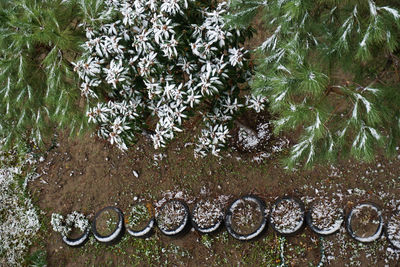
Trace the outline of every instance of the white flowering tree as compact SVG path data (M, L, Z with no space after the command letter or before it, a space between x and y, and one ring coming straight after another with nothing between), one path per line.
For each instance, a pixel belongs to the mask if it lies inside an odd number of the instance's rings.
M89 122L99 125L98 135L125 151L135 140L136 134L144 131L149 131L155 148L163 147L183 129L183 121L192 116L202 116L204 127L201 131L195 152L196 156L205 156L209 151L216 156L227 140L232 121L244 107L253 108L257 111L262 110L266 101L264 97L246 95L241 92L247 89L246 82L251 75L248 59L248 52L240 45L252 34L250 29L231 28L226 26L223 17L228 11L226 2L203 0L198 1L184 0L137 0L133 1L121 0L110 0L105 2L101 14L96 17L92 17L82 24L85 28L87 40L83 45L85 52L82 59L73 64L81 79L81 92L90 104L87 113Z

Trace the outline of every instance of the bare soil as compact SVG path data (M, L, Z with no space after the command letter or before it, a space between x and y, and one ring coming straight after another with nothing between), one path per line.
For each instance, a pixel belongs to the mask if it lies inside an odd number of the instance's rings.
M73 239L75 239L81 237L83 233L80 229L76 227L72 227L72 229L70 233L68 233L68 238Z
M380 221L379 220L379 216L377 211L371 208L367 207L362 207L362 208L355 210L352 218L351 223L352 231L353 229L355 235L362 238L371 236L375 234L378 229Z
M312 204L311 219L312 217L312 224L319 229L327 230L332 228L336 223L339 220L343 220L343 211L338 207L334 204L325 199L319 199Z
M186 215L186 211L184 206L179 202L175 201L169 201L162 206L159 212L159 214L157 214L157 220L158 226L165 230L172 231L177 229L183 222Z
M274 206L270 214L271 218L271 222L274 224L276 229L285 233L295 231L300 224L304 222L304 213L301 209L300 205L292 199L284 199Z
M101 213L96 219L96 229L98 233L102 236L108 236L112 234L117 228L119 217L118 213L116 211L112 210L105 210L101 212Z
M78 139L71 139L61 133L57 138L58 146L45 155L45 159L38 168L41 177L30 183L29 187L37 204L45 213L44 217L48 226L52 212L67 214L75 210L84 213L92 219L96 212L105 206L116 205L128 215L134 197L154 203L163 198L166 191L184 192L191 196L194 200L204 198L203 189L207 189L206 196L214 198L223 195L235 198L250 194L256 194L265 200L268 206L278 197L289 193L297 197L320 197L337 198L337 204L343 208L350 207L362 201L371 201L382 207L385 215L391 213L395 201L399 200L400 190L400 159L387 159L378 155L374 162L368 163L340 160L335 165L317 166L311 170L300 170L289 172L281 167L280 160L287 152L271 153L270 157L261 161L254 160L263 150L252 152L238 151L234 145L219 159L212 156L197 160L193 156L193 143L198 129L193 119L184 123L189 130L176 138L167 149L155 151L149 141L143 138L125 154L97 137L84 136ZM192 232L179 239L172 239L156 233L154 238L146 241L130 238L115 247L105 247L90 241L84 248L75 250L67 247L62 242L59 235L50 230L43 232L43 245L47 252L48 266L85 266L89 265L102 266L106 265L119 266L127 265L152 266L161 266L167 261L168 265L189 266L231 266L235 265L252 266L262 263L269 265L270 259L279 260L279 247L276 236L270 228L260 241L241 243L222 233L211 241L211 248L204 246L198 233ZM306 229L306 235L287 238L287 246L294 249L286 251L292 255L288 261L295 266L306 266L310 263L315 265L319 262L320 252L316 236ZM353 250L348 248L357 244L342 232L326 239L333 245L329 249L333 256L330 262L331 266L346 266L350 263ZM390 266L399 266L396 259L388 259L386 240L380 240L373 249L374 257L368 257L370 253L368 245L355 256L362 266L374 264L382 267L387 259ZM175 253L177 246L190 256L180 257ZM145 249L151 250L152 257L148 257ZM139 178L134 177L133 171L139 172ZM271 144L279 137L271 137ZM194 202L188 206L193 208Z
M258 203L248 200L241 199L239 203L232 211L232 227L234 231L242 235L246 235L250 234L254 232L259 228L262 221L262 212Z
M210 228L216 225L220 220L223 215L222 208L220 203L214 199L202 199L196 203L192 213L192 218L195 222L200 228L205 229Z
M149 211L147 206L143 203L139 203L134 206L131 211L129 215L128 213L128 218L127 227L129 227L133 230L135 231L139 231L143 229L148 225L151 218L151 211Z

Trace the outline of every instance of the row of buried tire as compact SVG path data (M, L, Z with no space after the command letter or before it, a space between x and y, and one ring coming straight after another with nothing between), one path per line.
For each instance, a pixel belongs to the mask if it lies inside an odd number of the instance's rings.
M298 226L291 231L280 231L273 222L268 214L267 215L265 202L257 196L251 195L247 195L233 201L226 210L225 215L220 217L213 226L206 228L202 228L192 219L188 205L183 201L179 199L173 199L166 202L161 206L160 211L169 203L174 202L180 205L184 209L185 213L184 217L176 228L168 230L158 227L164 235L172 237L180 237L187 233L192 227L202 234L210 234L218 232L224 224L229 234L234 238L239 240L246 241L251 240L259 236L266 231L268 222L277 233L283 236L292 236L298 234L307 225L312 231L321 236L331 235L339 231L344 221L347 232L354 240L365 243L372 242L380 238L383 232L394 249L400 249L400 247L397 242L393 242L389 237L387 233L385 224L379 207L373 203L369 202L361 203L351 209L346 216L343 214L341 223L333 229L321 229L312 224L311 210L305 210L305 205L300 199L293 197L282 197L276 200L273 206L277 206L280 202L287 200L293 201L298 204L302 214L302 219ZM125 227L123 211L116 207L110 206L104 208L97 212L93 220L89 229L79 237L74 239L63 237L63 241L68 245L72 247L79 247L85 244L92 232L98 242L111 245L117 243L127 231L132 237L146 238L152 235L157 224L156 217L152 217L144 228L139 231L135 231ZM243 200L247 201L251 201L257 204L262 214L262 219L256 230L251 233L244 235L235 231L232 226L232 215L233 207ZM367 237L361 237L356 235L352 228L352 221L355 210L361 207L367 207L377 211L379 222L376 232L372 235ZM107 236L103 236L99 234L96 228L96 220L102 212L109 210L114 211L119 215L117 226L114 232Z

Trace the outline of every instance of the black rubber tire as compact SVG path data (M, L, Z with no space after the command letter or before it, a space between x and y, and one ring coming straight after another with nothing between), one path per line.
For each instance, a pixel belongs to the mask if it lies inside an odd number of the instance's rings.
M400 250L400 244L398 245L395 244L389 237L388 230L387 232L389 221L390 223L391 217L392 217L397 214L400 214L400 211L396 211L398 212L394 212L391 216L384 228L384 232L385 236L389 243L391 247L397 250Z
M155 217L152 217L146 226L142 229L138 231L135 231L126 226L126 230L128 233L130 235L134 237L143 238L147 238L151 236L154 232L155 222Z
M161 212L164 208L167 203L176 202L183 206L185 212L185 216L180 225L178 225L175 229L171 230L165 230L158 226L159 230L165 235L171 237L180 237L184 235L191 229L190 216L190 212L189 208L185 202L179 199L172 199L167 201L161 206L160 211ZM158 225L158 219L156 216L156 221Z
M97 241L104 244L111 245L118 243L121 239L124 234L125 229L123 212L117 207L111 206L109 206L104 208L97 212L92 223L92 232L94 236ZM114 232L107 236L103 236L98 233L96 227L96 221L99 215L106 210L112 210L116 212L117 212L119 218L118 220L118 224L116 229Z
M76 248L81 247L89 240L90 232L90 228L88 228L85 233L83 233L80 237L72 239L65 236L62 237L63 242L69 246L69 247L73 247Z
M267 228L267 217L265 212L266 208L265 202L261 199L258 197L254 195L247 195L240 198L234 200L228 207L226 211L225 218L225 225L228 232L232 237L238 240L243 241L249 241L254 239L261 235ZM241 200L248 200L250 199L255 202L259 205L262 215L262 220L258 228L253 232L249 234L245 235L237 233L232 227L231 220L232 222L232 208L235 204L237 202Z
M194 206L194 207L191 213L191 223L194 229L201 234L214 234L220 231L222 228L224 224L224 216L222 215L219 217L217 222L212 226L208 228L203 228L199 227L195 220L193 218L194 210L195 212L197 205L198 207L199 202L197 202Z
M295 197L285 196L277 199L272 206L269 213L269 222L273 230L275 230L279 235L287 237L294 236L301 232L305 227L305 206L303 202L299 199ZM303 219L301 224L295 231L291 232L282 232L276 228L276 225L272 222L271 217L272 212L274 207L284 200L290 200L294 201L298 204L303 215L302 214L302 219Z
M308 226L312 231L318 235L323 237L332 235L338 232L342 226L344 221L345 215L344 217L344 213L342 210L341 215L342 221L339 227L336 228L331 230L327 230L321 229L313 225L312 220L312 211L313 207L312 205L310 209L306 211L305 216L305 220Z
M363 202L353 207L347 215L345 221L345 226L348 234L355 240L362 243L369 243L379 239L381 236L383 231L384 225L383 217L382 216L381 209L375 204L371 202ZM356 235L355 234L351 226L351 221L354 209L361 207L362 206L368 206L378 211L379 222L379 226L377 230L372 236L363 238Z

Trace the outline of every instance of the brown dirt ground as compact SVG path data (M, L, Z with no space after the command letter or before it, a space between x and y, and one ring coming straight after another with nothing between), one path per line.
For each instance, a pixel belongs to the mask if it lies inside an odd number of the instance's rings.
M189 142L194 142L193 132L188 131L172 142L168 148L161 151L155 151L150 143L144 137L127 153L121 152L104 141L88 136L72 140L60 133L57 141L59 146L48 153L38 169L42 176L30 184L30 189L39 207L44 211L48 230L43 234L44 238L43 245L47 252L48 266L124 266L166 265L191 266L233 266L241 262L241 266L250 266L266 261L261 259L268 249L274 252L277 259L279 255L276 237L270 228L262 241L240 243L227 236L225 241L221 241L224 233L212 240L213 244L209 249L202 242L203 238L193 232L179 239L166 238L157 232L152 241L136 241L132 238L125 238L121 246L109 247L90 243L79 249L68 248L62 242L59 235L51 230L49 223L51 213L56 212L66 214L76 210L92 216L104 206L115 205L127 212L135 196L155 202L163 197L163 192L170 190L181 191L197 199L203 186L209 190L208 196L216 196L222 194L236 197L251 193L259 195L270 205L274 199L285 194L299 197L306 196L316 196L315 188L330 194L340 187L344 191L355 187L366 191L362 196L351 194L341 201L343 207L349 208L356 203L365 200L373 201L383 207L389 206L387 197L382 195L382 191L392 196L400 193L400 160L389 161L379 157L371 164L343 161L337 164L337 169L327 166L317 166L312 170L302 170L288 173L279 165L279 154L259 164L250 160L260 152L244 153L231 149L223 154L223 158L207 157L201 160L194 159L192 146L184 146ZM305 266L318 264L320 255L316 236L306 229L304 234L287 239L289 248L286 253L291 266ZM153 242L158 250L167 249L176 246L189 254L179 258L176 251L168 254L154 251L150 253L159 255L161 259L151 259L146 253L146 242ZM331 266L342 266L349 263L349 256L338 251ZM361 251L357 258L363 266L371 265L372 261ZM384 265L384 252L377 252L378 267ZM162 153L167 156L158 162L152 158L154 153ZM133 175L132 170L139 171L139 179ZM384 162L383 167L377 168L377 162ZM326 240L338 241L333 236ZM346 235L345 242L352 242ZM392 261L390 266L399 266ZM339 173L332 175L333 170Z

